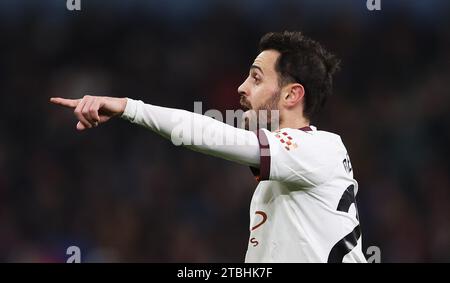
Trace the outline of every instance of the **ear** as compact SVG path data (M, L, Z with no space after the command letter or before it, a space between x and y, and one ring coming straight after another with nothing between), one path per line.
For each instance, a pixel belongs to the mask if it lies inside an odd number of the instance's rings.
M284 102L286 106L290 108L296 106L299 102L300 104L303 98L304 98L305 92L303 85L297 83L287 85L282 93L283 102Z

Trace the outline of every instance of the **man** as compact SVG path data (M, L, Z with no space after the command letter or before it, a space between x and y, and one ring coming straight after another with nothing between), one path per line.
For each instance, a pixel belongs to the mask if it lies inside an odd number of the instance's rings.
M277 110L278 120L268 115L265 120L279 124L274 131L262 128L255 132L236 128L202 115L181 110L155 106L127 98L100 97L86 96L82 99L51 98L53 103L73 108L78 121L77 130L83 130L95 127L115 116L119 116L132 122L146 127L189 148L250 166L259 183L252 198L250 212L250 236L245 262L366 262L362 249L362 241L355 199L358 185L354 179L351 165L346 149L338 135L318 130L310 124L311 119L321 109L332 89L332 76L340 63L318 43L304 36L299 32L267 33L260 41L260 52L250 69L249 76L238 89L243 107L247 108L245 119L247 127L253 122L260 124L259 113ZM180 135L178 128L181 121L193 121L194 130L208 130L211 135L202 136L199 143L191 133L192 128ZM242 143L222 143L216 141L225 139Z

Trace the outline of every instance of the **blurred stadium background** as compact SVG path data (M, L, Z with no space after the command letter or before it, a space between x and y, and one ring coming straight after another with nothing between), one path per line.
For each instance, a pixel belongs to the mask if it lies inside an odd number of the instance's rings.
M258 39L267 31L299 30L320 41L343 60L342 70L336 78L334 95L315 126L340 134L348 148L360 187L358 200L364 246L380 246L382 262L433 262L450 261L449 107L450 103L450 2L442 0L381 0L382 11L367 11L365 0L320 1L240 0L148 0L107 1L82 0L82 11L67 11L65 0L0 0L0 262L64 262L66 247L73 245L81 247L82 261L211 262L240 262L244 260L248 237L249 205L256 184L249 170L245 167L176 147L152 133L118 119L95 130L82 133L75 131L76 122L71 112L48 104L50 96L78 97L89 94L133 97L154 104L193 110L193 101L203 101L204 108L233 109L238 107L237 87L245 77L255 56Z

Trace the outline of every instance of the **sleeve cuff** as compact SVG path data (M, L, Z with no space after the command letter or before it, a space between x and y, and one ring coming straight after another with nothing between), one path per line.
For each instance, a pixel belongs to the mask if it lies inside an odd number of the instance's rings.
M270 147L266 133L261 129L254 133L256 134L259 142L260 150L260 168L258 169L259 168L250 167L251 170L257 181L260 181L269 180L270 176L270 168L271 160L270 151Z
M124 111L121 116L121 118L130 121L134 121L134 120L136 116L137 109L137 105L138 101L128 98L127 99L127 103Z

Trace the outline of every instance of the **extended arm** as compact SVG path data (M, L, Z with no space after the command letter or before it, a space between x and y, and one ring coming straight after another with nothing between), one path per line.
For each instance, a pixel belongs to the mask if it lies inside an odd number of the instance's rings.
M171 140L175 145L182 145L193 150L250 166L259 168L260 156L258 139L254 133L243 129L239 129L206 116L184 110L155 106L131 99L105 97L85 96L84 98L75 100L59 98L51 98L53 103L73 108L78 120L77 129L82 130L96 126L107 121L114 116L119 116L134 123L145 127Z

